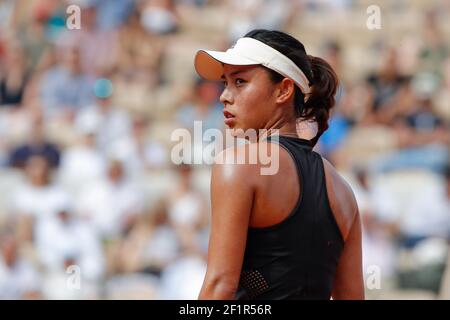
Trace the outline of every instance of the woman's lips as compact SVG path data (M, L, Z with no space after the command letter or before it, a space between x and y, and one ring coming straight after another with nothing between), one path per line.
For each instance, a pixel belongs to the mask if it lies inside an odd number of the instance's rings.
M224 123L228 126L230 126L234 121L235 116L228 111L224 110L223 112L225 119L224 118Z

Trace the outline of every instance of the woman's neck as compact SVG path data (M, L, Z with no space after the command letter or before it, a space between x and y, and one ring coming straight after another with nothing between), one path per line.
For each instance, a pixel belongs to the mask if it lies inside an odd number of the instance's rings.
M288 121L284 119L281 118L269 124L266 128L267 132L266 134L267 136L274 135L281 135L285 136L298 137L296 126L296 120L294 119Z

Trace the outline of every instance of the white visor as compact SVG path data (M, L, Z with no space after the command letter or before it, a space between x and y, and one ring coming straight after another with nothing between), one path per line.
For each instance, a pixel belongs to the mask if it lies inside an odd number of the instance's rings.
M194 65L197 72L200 76L208 80L221 80L223 73L223 64L238 65L262 65L294 81L303 93L306 101L311 91L308 79L299 67L290 59L275 49L267 45L262 42L252 38L246 37L239 39L236 44L225 52L220 51L200 50L196 53Z

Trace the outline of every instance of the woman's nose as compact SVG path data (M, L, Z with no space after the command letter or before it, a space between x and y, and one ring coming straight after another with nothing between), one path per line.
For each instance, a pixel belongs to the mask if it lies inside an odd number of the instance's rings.
M220 102L224 105L231 104L233 103L232 99L232 95L230 91L226 88L222 91L222 92L220 96Z

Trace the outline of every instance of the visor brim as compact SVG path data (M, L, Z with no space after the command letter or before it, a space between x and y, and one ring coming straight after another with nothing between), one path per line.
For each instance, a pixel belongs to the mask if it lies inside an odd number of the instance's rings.
M236 65L255 65L259 64L254 61L236 54L231 51L224 52L220 51L200 50L196 54L194 64L197 73L203 78L207 80L221 80L223 75L223 64Z

